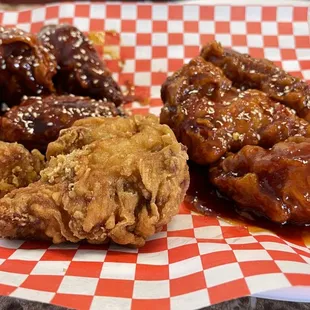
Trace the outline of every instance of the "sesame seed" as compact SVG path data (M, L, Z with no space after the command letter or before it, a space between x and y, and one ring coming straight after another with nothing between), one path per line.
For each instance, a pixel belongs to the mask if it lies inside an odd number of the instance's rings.
M232 134L234 140L237 141L239 140L240 136L241 135L237 132L234 132L233 135Z

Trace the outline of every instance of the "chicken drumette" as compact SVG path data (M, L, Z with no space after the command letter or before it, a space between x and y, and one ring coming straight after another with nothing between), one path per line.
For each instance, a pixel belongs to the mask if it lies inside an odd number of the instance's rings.
M210 169L210 178L212 183L225 195L236 201L239 207L248 211L265 216L277 223L284 223L288 222L300 224L310 224L310 184L309 180L310 168L310 138L298 137L293 137L284 142L280 142L269 150L264 149L258 146L246 146L236 154L230 154L214 167Z
M0 163L1 167L0 172L0 198L14 189L27 186L29 184L36 181L40 178L40 172L45 166L44 157L38 150L34 150L30 153L25 147L16 143L10 143L0 142Z
M54 56L49 54L43 46L41 46L35 36L15 28L6 28L0 26L0 104L4 103L8 106L18 105L23 95L40 95L48 94L54 91L52 78L56 72L56 64Z
M227 78L233 81L234 86L243 90L248 89L257 89L263 91L271 98L295 110L299 116L310 122L310 85L296 77L291 76L286 72L273 64L272 62L265 59L256 59L247 54L242 54L227 48L223 48L220 43L213 41L203 47L201 55L204 59L211 62L222 69Z
M57 139L60 130L70 127L76 120L88 117L100 117L98 116L111 117L126 114L120 108L116 108L113 103L82 97L70 95L63 95L61 96L52 95L45 97L32 97L24 98L21 104L12 108L0 118L0 139L9 142L17 142L23 144L29 149L37 148L45 153L48 143Z
M86 240L91 243L104 243L110 239L117 243L138 246L142 246L147 238L167 224L178 211L179 205L183 199L189 183L189 175L186 161L188 157L183 146L177 142L173 133L168 127L160 124L155 116L135 116L128 118L90 118L77 121L72 127L61 132L59 140L49 145L47 154L50 160L46 169L41 172L41 179L25 188L13 191L0 200L0 231L2 237L17 238L33 238L50 239L56 243L67 241L75 242Z
M236 201L239 207L266 217L275 222L282 223L310 224L309 182L308 177L310 170L310 128L307 121L310 121L310 88L308 84L291 76L267 60L253 58L222 47L218 42L212 42L203 47L200 56L195 58L165 81L162 87L162 98L165 105L161 113L161 122L169 125L174 131L179 141L188 146L190 158L199 164L207 165L212 164L210 171L211 181L223 194Z
M38 35L39 40L48 51L52 55L56 58L57 64L59 68L53 82L59 93L73 94L83 96L88 96L92 98L110 101L119 106L123 101L123 96L119 87L113 79L111 74L105 65L92 44L84 34L76 28L70 25L50 25L43 28Z
M168 124L174 131L178 140L188 147L190 159L200 164L210 164L216 162L228 151L236 152L246 145L258 145L269 148L278 142L295 135L310 136L310 126L306 121L296 116L294 110L274 101L261 91L251 89L243 91L232 86L232 82L224 75L221 69L206 61L201 57L196 57L178 71L163 84L161 93L164 104L161 114L161 123Z

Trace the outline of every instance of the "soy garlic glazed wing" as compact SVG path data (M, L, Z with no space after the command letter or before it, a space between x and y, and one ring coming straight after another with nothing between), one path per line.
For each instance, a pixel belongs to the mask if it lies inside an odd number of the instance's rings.
M164 105L160 115L161 123L169 125L173 130L180 142L187 146L190 159L200 164L211 164L217 161L228 151L236 152L246 145L259 145L266 148L271 147L278 142L295 135L310 136L310 128L308 122L296 116L294 111L274 101L261 91L251 89L243 91L232 86L232 82L224 75L222 70L211 63L206 61L201 57L196 57L166 80L162 87L161 94Z
M39 95L48 94L54 91L52 78L56 72L56 63L53 55L50 55L42 45L41 46L35 36L15 28L6 28L0 26L0 104L4 103L9 107L20 103L22 96L27 95Z
M70 95L63 95L61 96L52 95L45 97L26 97L19 106L15 106L7 112L0 119L0 139L9 142L17 142L23 144L29 149L37 148L44 153L49 142L55 141L58 137L60 130L70 127L76 120L89 117L97 117L101 116L108 117L112 117L126 114L120 108L116 108L113 103L82 97Z
M75 242L86 240L91 243L101 244L110 240L123 245L143 246L146 239L167 224L178 211L189 184L188 159L184 146L178 143L173 133L168 126L161 125L155 116L135 116L127 118L90 118L77 121L71 128L62 130L60 135L61 143L57 140L49 145L47 154L50 159L47 168L41 172L41 179L27 187L13 191L0 200L0 233L1 237L49 239L56 243L68 241ZM60 145L64 146L65 152L61 152Z
M55 86L60 94L66 93L89 97L109 101L119 105L123 102L123 96L118 85L113 79L111 74L99 56L92 44L84 34L76 28L70 25L50 25L43 28L38 35L39 40L50 53L55 57L59 68L54 79Z
M295 110L298 116L303 118L310 122L310 85L296 77L291 76L286 72L273 64L271 61L264 59L256 59L246 54L242 54L227 48L223 48L220 43L213 41L203 47L201 55L205 60L210 62L222 69L227 78L233 81L234 86L243 90L248 89L257 89L263 91L271 98Z
M230 154L218 164L210 169L210 178L212 183L225 195L235 200L240 208L256 214L265 216L271 220L278 223L310 224L310 185L309 181L310 169L310 139L302 137L291 137L287 141L277 143L269 150L256 146L246 146L240 150L237 154Z

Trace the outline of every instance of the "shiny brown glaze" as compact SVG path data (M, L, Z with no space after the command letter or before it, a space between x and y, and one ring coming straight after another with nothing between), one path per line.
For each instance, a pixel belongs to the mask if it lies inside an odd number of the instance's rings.
M253 234L265 232L267 234L271 232L279 236L281 239L298 244L302 246L306 245L310 246L310 227L306 225L297 226L288 222L284 225L269 220L262 214L257 214L243 208L239 208L237 204L233 201L219 193L215 186L211 184L208 175L208 166L202 166L189 162L190 178L190 186L187 192L184 204L185 208L196 213L208 216L208 220L212 220L214 218L234 226L231 232L231 237L240 236L240 233L244 233L245 235L253 233ZM227 229L224 237L229 238Z
M0 120L0 139L9 142L18 142L24 145L29 149L37 148L45 152L48 143L57 139L60 130L71 126L76 120L88 117L99 117L97 116L111 117L124 114L124 113L111 102L98 101L85 97L81 97L70 95L66 95L58 96L52 95L44 98L38 97L31 97L25 98L19 106L14 107L5 114Z
M48 53L44 47L39 44L35 36L15 28L6 28L0 26L0 103L4 103L8 106L18 105L23 95L41 95L48 94L54 91L52 80L53 75L56 73L56 64L53 56Z
M272 100L263 92L251 89L243 91L232 86L232 82L226 78L221 69L209 62L198 56L185 65L163 84L161 93L164 104L161 114L161 122L170 126L174 131L179 141L187 146L190 158L200 164L210 164L216 162L228 151L236 152L246 145L259 145L265 147L271 147L276 143L294 135L310 136L310 125L304 120L296 116L294 110L288 108L283 105Z
M82 96L88 96L92 98L106 100L119 105L123 102L123 97L119 87L113 79L111 74L99 56L94 47L87 37L80 31L76 28L70 25L51 25L43 28L38 35L39 39L45 47L51 54L55 56L58 66L57 74L54 79L55 86L60 94L69 93Z
M189 161L190 181L190 185L185 198L184 203L187 208L193 211L212 217L227 218L235 220L243 219L237 213L237 209L233 201L221 195L217 192L216 188L210 181L208 176L209 172L209 167L196 164L193 162Z
M251 212L264 215L274 222L281 223L310 224L310 138L298 137L293 137L284 142L277 143L269 151L258 146L246 146L236 154L229 155L214 167L210 169L210 180L222 193L236 201L239 207Z
M213 41L203 47L201 55L204 59L211 62L222 69L227 78L233 81L234 86L243 90L252 88L260 90L264 92L271 98L282 103L287 106L295 110L299 116L310 122L310 85L298 78L292 76L269 61L265 59L256 59L246 54L242 54L227 48L223 48L220 43Z

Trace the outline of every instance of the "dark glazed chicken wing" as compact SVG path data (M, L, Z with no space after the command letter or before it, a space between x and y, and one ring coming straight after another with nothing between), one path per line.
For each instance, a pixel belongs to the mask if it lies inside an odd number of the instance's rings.
M48 152L51 157L47 168L41 172L41 179L25 188L13 191L0 200L0 233L2 237L17 238L37 238L50 239L56 243L67 241L75 242L86 240L91 243L104 243L111 239L117 243L125 245L143 246L146 238L158 231L177 213L189 184L189 174L187 164L187 156L184 146L178 143L169 127L160 124L155 116L136 116L128 118L90 118L78 121L72 128L63 130L60 135L71 146L75 144L75 148L68 152L60 152L57 142L49 145ZM79 143L74 139L82 133L87 133L88 139L81 138ZM91 140L94 127L96 132Z
M85 37L83 33L76 28L70 25L51 25L43 28L39 34L38 37L47 50L55 57L59 68L54 79L55 86L60 94L66 93L84 96L88 96L92 98L106 100L119 105L123 102L123 96L118 85L113 79L110 72L101 59L90 41Z
M27 186L29 184L36 181L40 178L40 172L45 166L44 160L44 156L38 151L34 150L30 153L25 147L16 143L10 143L0 142L0 163L1 167L0 172L0 198L14 189Z
M175 133L178 140L187 146L190 158L200 164L210 164L215 162L228 151L236 152L246 145L260 145L264 147L269 147L294 135L310 136L310 126L306 121L296 116L294 111L272 100L263 92L256 90L241 91L231 86L231 81L225 77L221 69L206 61L201 57L195 57L189 64L185 65L163 84L161 93L164 104L160 118L162 123L169 125Z
M38 97L31 97L25 98L19 106L15 106L0 118L0 139L9 142L17 142L23 144L29 149L37 148L44 152L49 142L56 140L60 131L71 126L78 119L89 117L100 117L98 116L111 117L125 114L120 108L116 108L114 104L109 102L99 101L85 97L66 95L58 96L52 95L44 98Z
M293 137L284 142L277 143L270 151L257 146L246 146L236 154L229 155L216 166L210 169L210 178L212 183L223 193L236 201L239 207L267 217L273 221L279 223L284 223L289 222L297 224L310 224L310 139L302 137Z
M246 54L242 54L227 48L223 48L220 43L213 41L203 47L201 55L204 59L211 62L222 69L227 78L233 81L234 86L243 90L251 88L260 90L264 92L271 98L295 110L299 116L310 122L310 85L298 78L292 76L269 61L265 59L256 59Z
M56 73L56 63L53 56L46 52L45 48L39 44L35 36L18 29L12 28L5 28L0 26L0 104L4 103L8 106L18 105L23 95L39 95L48 94L54 91L52 80L53 75Z

